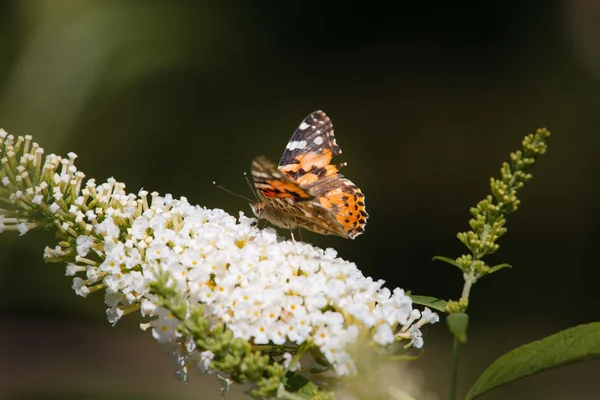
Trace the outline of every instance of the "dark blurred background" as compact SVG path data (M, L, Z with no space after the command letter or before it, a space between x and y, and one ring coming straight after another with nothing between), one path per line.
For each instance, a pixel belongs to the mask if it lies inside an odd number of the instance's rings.
M445 2L263 2L47 1L4 1L0 3L0 127L16 135L30 134L50 153L78 153L78 168L101 182L112 175L136 193L140 188L187 197L192 203L221 208L233 214L251 212L247 202L212 187L212 179L239 193L251 195L243 176L254 156L264 154L276 162L295 128L308 113L321 108L331 117L348 166L343 172L364 191L370 217L365 234L353 241L304 233L304 240L322 247L334 247L342 257L356 262L366 275L387 280L387 285L446 299L459 297L463 285L459 271L431 259L434 254L455 257L465 252L455 233L468 229L469 209L489 192L489 176L498 176L501 163L519 146L524 135L546 125L552 132L548 152L534 169L534 179L521 191L522 207L508 218L508 234L500 240L501 250L488 260L491 264L507 262L514 266L479 282L472 291L470 341L462 353L459 390L464 393L479 373L498 356L517 346L577 324L598 320L598 195L600 103L600 3L594 0ZM5 231L0 242L0 398L21 399L79 398L212 399L220 395L215 377L193 377L187 387L172 378L170 361L148 333L139 332L139 317L126 317L114 329L106 321L102 294L83 299L74 295L62 265L43 264L43 247L54 242L51 233L32 232L23 238ZM598 399L598 361L580 364L520 381L489 394L485 399ZM423 390L445 399L449 378L451 338L442 322L427 329L424 357L409 367L421 369Z

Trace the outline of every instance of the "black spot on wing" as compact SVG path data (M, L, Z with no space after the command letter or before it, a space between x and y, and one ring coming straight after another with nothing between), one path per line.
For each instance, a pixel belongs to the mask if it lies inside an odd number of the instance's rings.
M301 168L297 171L288 171L287 174L293 179L298 179L308 173L313 174L321 178L325 176L327 172L326 168L314 166L314 164L311 169L307 171L302 168Z
M347 185L345 185L341 187L341 190L345 193L351 194L354 195L354 190L351 186Z

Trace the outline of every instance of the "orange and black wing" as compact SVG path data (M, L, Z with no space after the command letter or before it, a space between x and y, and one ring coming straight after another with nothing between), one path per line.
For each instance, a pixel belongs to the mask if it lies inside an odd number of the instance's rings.
M349 180L338 175L321 179L311 186L309 192L316 197L315 201L317 201L330 212L341 226L347 237L353 239L364 232L368 216L365 207L365 197L361 190Z
M262 201L268 202L273 201L284 201L289 204L314 199L314 197L296 183L291 180L286 174L281 171L269 160L263 156L259 156L252 161L251 170L252 177L258 194Z
M336 174L346 164L330 165L331 159L342 152L336 142L331 121L323 111L315 111L305 118L297 128L289 142L279 162L278 168L287 174L291 179L302 187L308 187L319 179Z
M323 111L316 111L307 116L298 127L288 143L279 163L279 170L285 173L293 181L315 198L315 200L328 210L341 227L336 227L337 234L344 237L353 238L364 232L368 215L365 208L365 197L359 188L338 172L347 163L330 164L333 157L343 153L335 140L332 122Z
M252 175L257 193L263 203L257 203L264 218L268 220L275 225L286 228L301 227L322 234L332 234L347 237L345 229L337 220L335 215L310 193L291 180L286 174L281 171L265 157L261 156L255 158L252 163Z

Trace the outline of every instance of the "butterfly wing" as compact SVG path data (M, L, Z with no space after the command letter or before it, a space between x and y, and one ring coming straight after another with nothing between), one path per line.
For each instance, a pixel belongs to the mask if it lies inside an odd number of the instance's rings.
M337 172L347 163L334 165L330 164L333 157L343 153L336 142L331 121L323 111L317 111L312 113L303 120L296 130L288 143L279 163L279 170L285 173L294 182L314 197L316 201L328 210L339 225L336 229L339 236L353 238L364 232L368 215L365 209L365 197L358 187ZM330 221L331 226L336 225Z
M288 204L292 204L296 202L314 199L314 197L296 183L291 180L286 174L281 172L270 160L263 156L258 156L252 162L251 172L258 195L262 201L266 202L277 201L282 201Z
M322 234L332 234L346 237L345 231L333 214L307 191L294 182L265 157L261 156L255 158L252 162L252 175L257 192L262 204L255 205L252 209L259 210L259 217L267 219L276 226L291 229L295 227L301 227Z
M323 111L315 111L306 117L297 128L287 145L279 163L279 169L286 173L291 179L303 187L307 187L314 183L320 178L336 174L346 163L335 165L330 164L332 158L342 153L335 139L332 122Z
M309 193L315 196L317 201L328 210L342 228L343 236L353 239L364 232L368 216L365 207L365 196L357 186L347 179L343 178L339 175L322 178L310 187Z

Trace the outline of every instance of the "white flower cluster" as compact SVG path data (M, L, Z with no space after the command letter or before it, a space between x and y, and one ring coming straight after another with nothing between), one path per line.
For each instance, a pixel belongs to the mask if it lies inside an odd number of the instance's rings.
M323 250L304 243L278 240L275 230L256 228L254 219L244 217L241 212L239 220L221 210L190 205L185 198L174 199L169 195L161 197L153 193L150 203L147 192L141 191L138 196L124 192L125 185L112 179L99 186L89 179L82 189L84 175L74 167L75 155L71 153L68 160L54 155L47 156L43 168L35 153L26 152L20 163L33 163L47 179L16 195L22 201L37 205L55 217L55 224L62 233L75 238L76 248L47 248L45 255L50 262L77 252L67 267L67 275L85 274L85 278L75 277L73 286L77 294L84 296L105 288L108 319L115 324L124 314L141 309L142 314L153 318L149 325L156 340L179 349L177 356L184 374L191 365L207 373L213 354L196 348L194 342L181 337L177 329L179 322L166 310L157 306L157 299L150 286L158 274L167 272L189 305L202 304L210 329L221 322L238 338L248 340L255 344L296 345L309 341L316 346L339 375L352 374L356 369L346 346L366 336L383 347L401 339L415 347L423 346L420 328L423 324L437 322L438 316L427 308L422 312L412 308L412 300L400 289L389 290L383 287L384 281L364 277L355 264L339 258L333 249ZM5 186L15 185L14 180L6 176Z
M159 317L150 323L154 337L162 343L178 341L177 322L167 311L156 307L156 300L148 286L154 278L154 271L167 271L190 304L202 303L210 324L224 323L234 336L262 344L284 345L287 341L299 344L309 340L315 344L340 375L353 373L354 365L345 348L368 329L377 343L384 346L393 343L397 337L409 338L416 348L423 344L419 328L424 323L437 321L437 315L427 309L422 313L412 307L411 299L400 289L390 290L383 287L383 282L364 277L355 264L339 259L333 249L323 250L304 243L277 240L275 230L258 230L254 225L255 220L240 215L239 221L221 210L213 210L191 205L184 198L176 200L168 196L153 198L152 205L136 218L126 232L122 232L109 214L101 223L95 225L95 232L103 236L105 261L98 266L84 265L70 267L86 270L88 277L101 277L106 288L109 319L114 322L133 304L141 302L143 314ZM77 239L79 256L84 257L94 240L88 236L82 236ZM86 283L76 277L75 287L79 294L87 293ZM136 210L135 200L129 209ZM400 326L400 333L393 334Z

